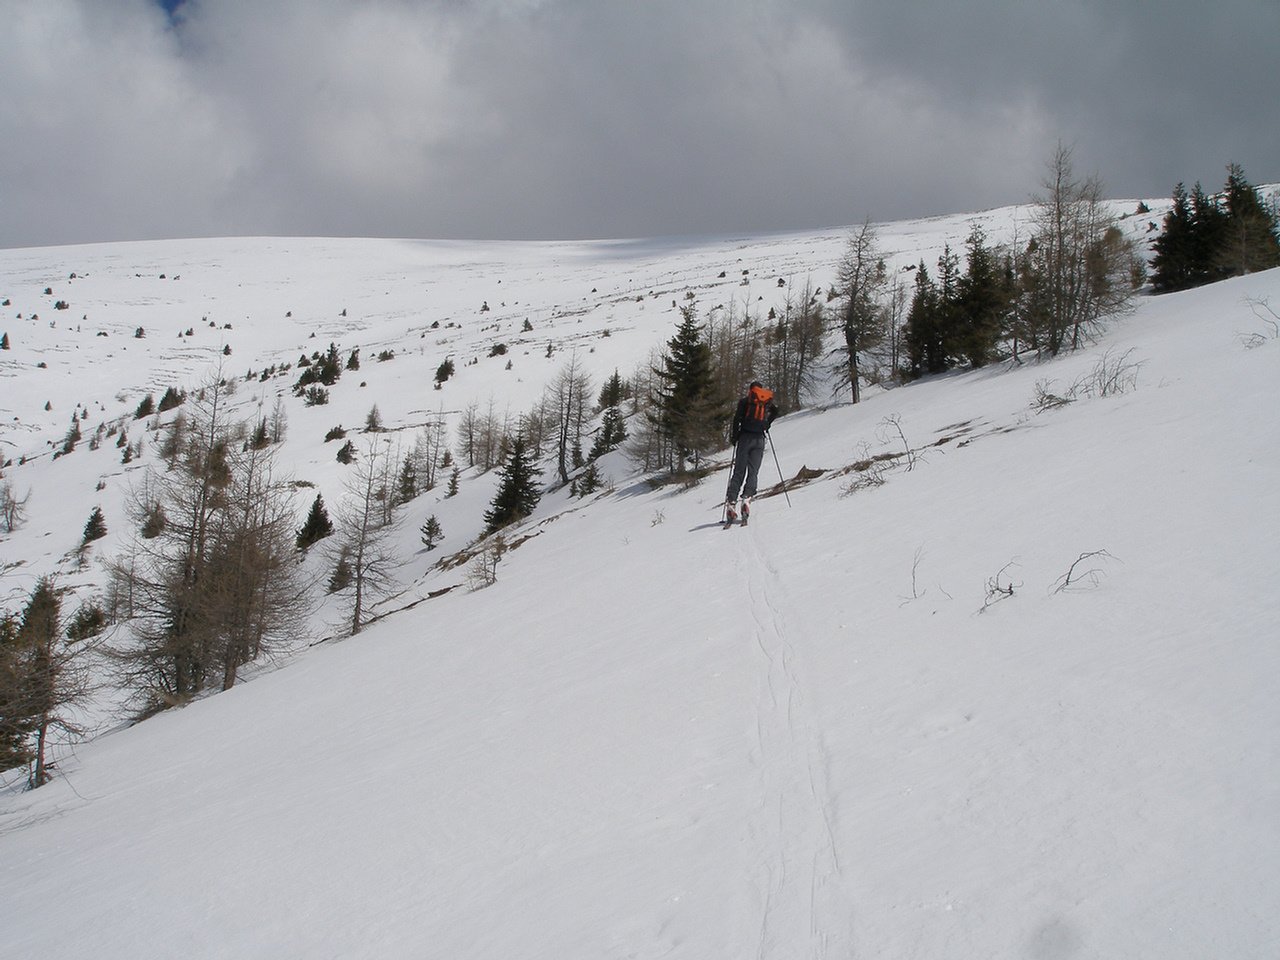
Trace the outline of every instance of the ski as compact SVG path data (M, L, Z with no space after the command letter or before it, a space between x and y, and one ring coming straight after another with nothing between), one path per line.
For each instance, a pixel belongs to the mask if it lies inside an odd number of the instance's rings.
M741 508L741 516L730 507L726 517L722 525L722 529L727 530L735 525L746 526L748 523L750 512L749 505L744 502Z

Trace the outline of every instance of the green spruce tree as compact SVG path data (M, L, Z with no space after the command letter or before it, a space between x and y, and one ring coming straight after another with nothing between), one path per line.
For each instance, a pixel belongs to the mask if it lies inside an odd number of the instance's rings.
M0 771L26 766L33 757L30 736L34 729L34 722L26 705L28 659L20 633L20 624L16 618L6 613L0 619Z
M537 470L528 457L523 436L517 436L512 443L510 453L500 472L499 486L489 510L484 515L487 533L492 533L530 515L541 497L536 484Z
M171 386L167 388L160 401L157 408L158 412L165 412L180 405L185 401L186 397L185 393Z
M613 449L625 440L627 435L621 412L616 406L610 406L604 413L601 424L588 456L588 460L594 460Z
M670 444L676 472L684 472L689 462L697 469L701 457L723 443L722 428L728 414L728 405L715 379L710 347L703 337L703 329L692 306L681 307L682 322L662 358L662 368L653 368L659 383L654 423L659 432Z
M974 367L981 367L994 358L997 344L1004 329L1011 298L1009 284L994 252L986 246L984 232L975 224L966 243L968 254L967 270L957 283L955 351Z
M945 339L944 302L923 261L918 266L915 281L916 286L908 316L905 335L908 360L908 374L913 378L942 372L949 368L950 362Z
M1226 215L1217 200L1204 192L1201 185L1197 182L1191 197L1192 208L1191 271L1191 286L1198 286L1224 279L1226 275L1219 262L1221 250L1225 247Z
M1192 285L1194 274L1194 235L1195 225L1188 195L1184 185L1180 183L1174 188L1173 205L1163 219L1161 235L1152 243L1154 253L1151 263L1153 272L1152 283L1156 292L1170 292L1186 289Z
M598 409L617 408L627 396L627 384L620 375L616 368L614 372L603 385L598 401Z
M322 495L318 493L313 503L304 525L298 531L296 537L296 545L298 549L305 552L310 546L333 533L333 525L323 502Z
M258 421L251 438L250 444L254 450L260 450L264 449L269 445L270 441L268 433L266 420L264 419Z
M107 526L100 507L95 507L86 524L83 532L82 547L95 540L100 539L107 535Z
M593 460L576 480L572 493L578 497L586 497L600 489L603 485L603 481L596 463Z
M397 489L397 503L402 504L408 503L419 495L419 484L417 467L413 455L405 458L401 468Z
M0 700L7 700L0 722L8 734L19 733L23 738L23 745L5 760L29 763L28 788L35 789L51 780L49 756L50 734L56 728L74 736L82 732L65 715L64 709L83 697L87 686L84 673L77 663L75 651L62 641L61 600L50 578L41 578L36 584L12 643L5 642L8 665L4 675L17 681L9 697L0 696ZM0 737L8 742L4 746L12 746L11 737Z
M425 522L420 529L421 539L424 545L428 551L433 550L444 536L441 526L436 516L432 514Z
M1277 223L1275 214L1267 208L1257 191L1248 181L1239 165L1232 163L1228 169L1228 179L1224 189L1223 204L1225 215L1221 243L1215 262L1228 276L1238 276L1280 266L1280 239L1277 235Z

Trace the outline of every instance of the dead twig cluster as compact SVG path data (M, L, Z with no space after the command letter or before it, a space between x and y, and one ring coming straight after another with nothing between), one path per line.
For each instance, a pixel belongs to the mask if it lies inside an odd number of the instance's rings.
M1134 351L1130 349L1118 355L1108 351L1102 355L1090 372L1076 379L1060 395L1051 391L1055 381L1044 379L1037 382L1031 405L1037 413L1067 405L1083 398L1107 397L1126 393L1136 388L1143 361L1132 359Z
M1122 394L1136 388L1138 375L1144 362L1131 359L1134 350L1130 349L1119 355L1115 355L1109 350L1105 352L1091 372L1075 384L1074 388L1077 393L1089 397L1105 397Z
M1097 586L1106 572L1097 567L1087 566L1092 561L1104 562L1117 560L1105 550L1098 550L1080 554L1077 560L1073 562L1065 575L1056 581L1052 593L1057 594L1072 588L1078 588L1085 584L1092 586Z
M859 459L841 472L854 474L841 490L840 497L847 497L861 490L877 487L885 484L890 466L896 462L904 462L906 471L911 471L916 464L923 461L923 455L908 442L902 427L900 415L894 414L881 421L877 428L877 439L886 444L898 442L903 446L901 452L887 452L871 456L869 444L864 442L859 445Z
M985 600L978 613L984 612L993 605L1014 595L1016 589L1020 589L1024 584L1020 581L1015 583L1007 575L1010 568L1018 566L1017 561L1011 561L998 571L994 577L988 578L985 585Z
M1070 390L1064 395L1053 394L1050 389L1054 382L1046 378L1037 381L1032 406L1038 413L1068 405L1074 401L1075 397L1070 395Z
M1265 330L1261 332L1256 331L1246 336L1241 334L1241 340L1246 349L1254 349L1263 345L1271 340L1280 339L1280 315L1269 305L1269 298L1245 298L1245 302L1249 305L1254 315L1264 326Z
M892 414L881 421L877 433L882 442L888 442L895 436L903 445L907 472L911 471L921 455L910 446L902 429L901 418L899 414Z
M848 470L852 475L851 479L842 487L840 495L843 498L862 490L880 486L885 483L890 460L896 457L896 455L885 457L871 457L869 451L869 446L864 442L859 445L860 459L849 466Z
M497 581L497 567L507 548L507 543L501 535L494 535L482 545L472 558L472 562L467 572L467 585L472 592L491 586Z
M921 591L918 586L918 572L921 561L923 557L923 547L919 547L915 552L911 570L911 595L907 597L900 597L902 607L903 606L924 596L927 591Z

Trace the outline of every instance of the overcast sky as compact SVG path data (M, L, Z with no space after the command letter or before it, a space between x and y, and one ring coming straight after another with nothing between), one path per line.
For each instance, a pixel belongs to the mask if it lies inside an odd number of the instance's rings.
M1022 201L1036 188L1058 140L1072 146L1078 172L1100 175L1112 197L1168 196L1179 180L1219 188L1229 161L1241 163L1252 183L1280 181L1280 0L390 0L0 0L0 247L215 235L303 235L533 239L573 239L791 230L960 212Z

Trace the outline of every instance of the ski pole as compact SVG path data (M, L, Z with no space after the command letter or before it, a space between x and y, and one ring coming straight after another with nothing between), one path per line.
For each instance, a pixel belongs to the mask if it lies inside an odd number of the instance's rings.
M789 508L792 506L785 483L785 479L780 466L776 452L776 448L773 443L771 435L767 430L766 435L769 440L769 444L775 460L775 465L778 470L780 478L780 483Z

